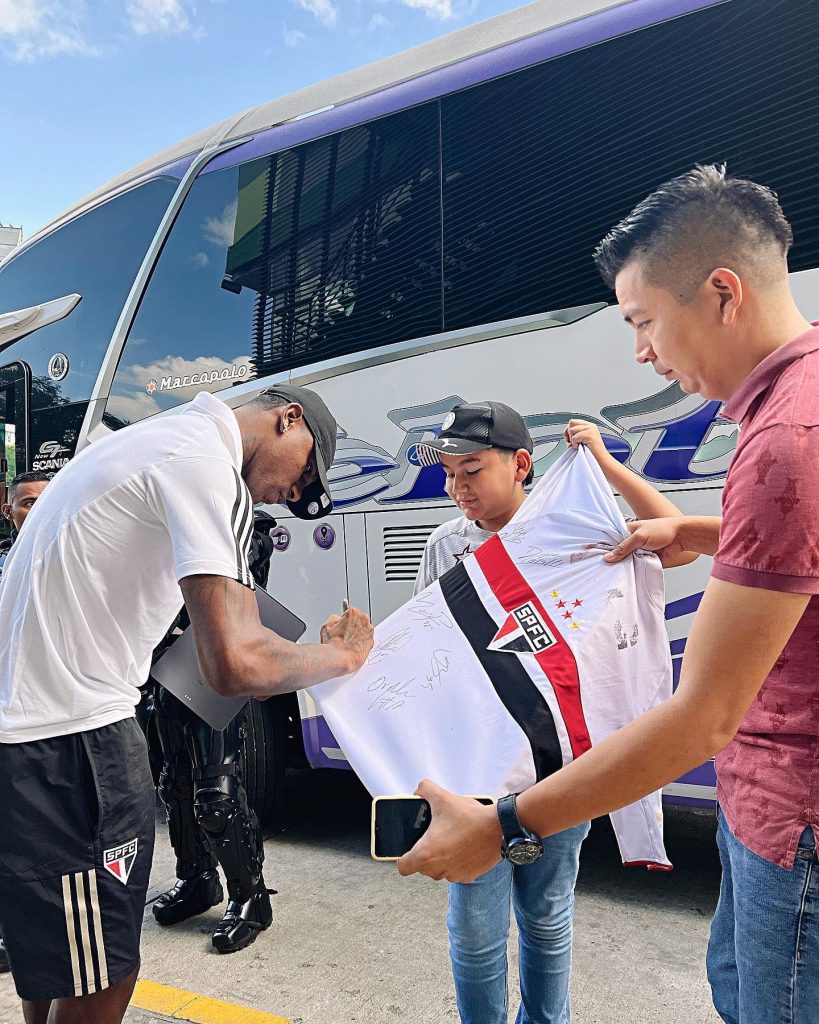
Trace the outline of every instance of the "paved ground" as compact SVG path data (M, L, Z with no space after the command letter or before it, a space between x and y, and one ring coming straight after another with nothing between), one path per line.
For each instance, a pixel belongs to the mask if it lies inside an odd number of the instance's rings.
M266 842L268 884L280 891L273 899L274 924L251 949L227 958L209 951L209 937L217 911L171 930L160 930L147 910L143 941L142 978L276 1014L298 1024L381 1024L404 1021L422 1024L457 1022L447 957L444 921L446 887L418 878L400 880L392 866L369 860L369 801L353 777L341 772L303 772L292 776L283 827ZM672 809L667 816L667 845L677 870L669 876L621 868L608 822L597 823L584 846L577 897L572 1008L574 1024L688 1024L718 1021L711 1007L704 971L704 949L720 880L711 814ZM159 831L151 893L153 897L172 881L173 864L163 824ZM8 975L0 978L0 1024L17 1024L21 1019ZM127 1024L150 1024L168 1019L157 1013L130 1010Z

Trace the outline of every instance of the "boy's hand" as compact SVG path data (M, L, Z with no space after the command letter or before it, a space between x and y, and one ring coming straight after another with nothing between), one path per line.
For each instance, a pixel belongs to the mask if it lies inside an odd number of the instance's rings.
M363 665L373 646L373 626L367 614L355 608L348 608L341 616L333 615L322 625L320 636L322 644L330 644L342 649L349 660L349 666L344 674L356 671Z
M586 446L597 461L610 456L603 441L599 428L593 423L580 419L571 419L563 435L570 447L578 448L581 444Z

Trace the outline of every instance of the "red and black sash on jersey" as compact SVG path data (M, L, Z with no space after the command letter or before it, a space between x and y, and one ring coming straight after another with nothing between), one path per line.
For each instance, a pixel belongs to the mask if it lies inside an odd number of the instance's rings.
M487 649L498 631L498 625L487 611L462 562L439 578L441 590L452 617L469 643L502 703L527 737L531 747L537 780L544 778L563 767L563 758L555 724L549 705L517 656ZM489 586L504 609L510 613L528 602L534 606L556 641L547 650L523 656L534 658L551 683L569 738L574 758L590 748L591 743L582 708L578 670L572 650L548 615L542 603L513 562L499 537L495 536L479 547L474 556Z

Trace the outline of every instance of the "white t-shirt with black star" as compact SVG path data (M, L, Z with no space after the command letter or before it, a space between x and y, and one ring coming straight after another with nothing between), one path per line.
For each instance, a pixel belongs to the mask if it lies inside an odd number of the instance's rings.
M425 547L413 592L417 594L474 551L485 541L491 538L494 534L481 528L474 522L463 516L443 524L435 529L429 537Z
M98 728L132 716L149 669L152 653L184 603L178 580L196 574L225 576L253 588L246 557L253 524L252 498L240 475L243 457L241 436L235 414L221 401L203 392L181 414L138 423L92 444L61 470L35 504L4 565L0 602L0 743L29 742Z

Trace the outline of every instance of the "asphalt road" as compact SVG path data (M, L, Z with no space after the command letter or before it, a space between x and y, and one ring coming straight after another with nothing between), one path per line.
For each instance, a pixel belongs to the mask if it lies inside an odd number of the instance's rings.
M266 880L279 894L273 897L274 924L251 948L226 958L211 951L209 938L218 910L171 929L159 929L147 908L143 936L142 978L280 1015L296 1024L382 1024L404 1020L419 1024L457 1024L444 924L446 887L420 878L400 880L392 865L372 863L369 856L370 799L349 773L304 771L291 775L282 826L266 840ZM577 1024L688 1024L719 1021L711 1005L703 964L708 928L718 893L719 865L714 839L715 821L711 813L668 809L665 840L676 870L669 875L622 868L608 821L597 822L583 848L577 894L571 1019ZM159 824L150 898L173 883L173 860L163 822ZM22 1020L9 977L0 976L0 1024ZM159 1014L130 1010L128 1024L147 1024L166 1019ZM515 936L510 942L510 980L516 977ZM510 990L510 1020L518 1008L515 984Z

